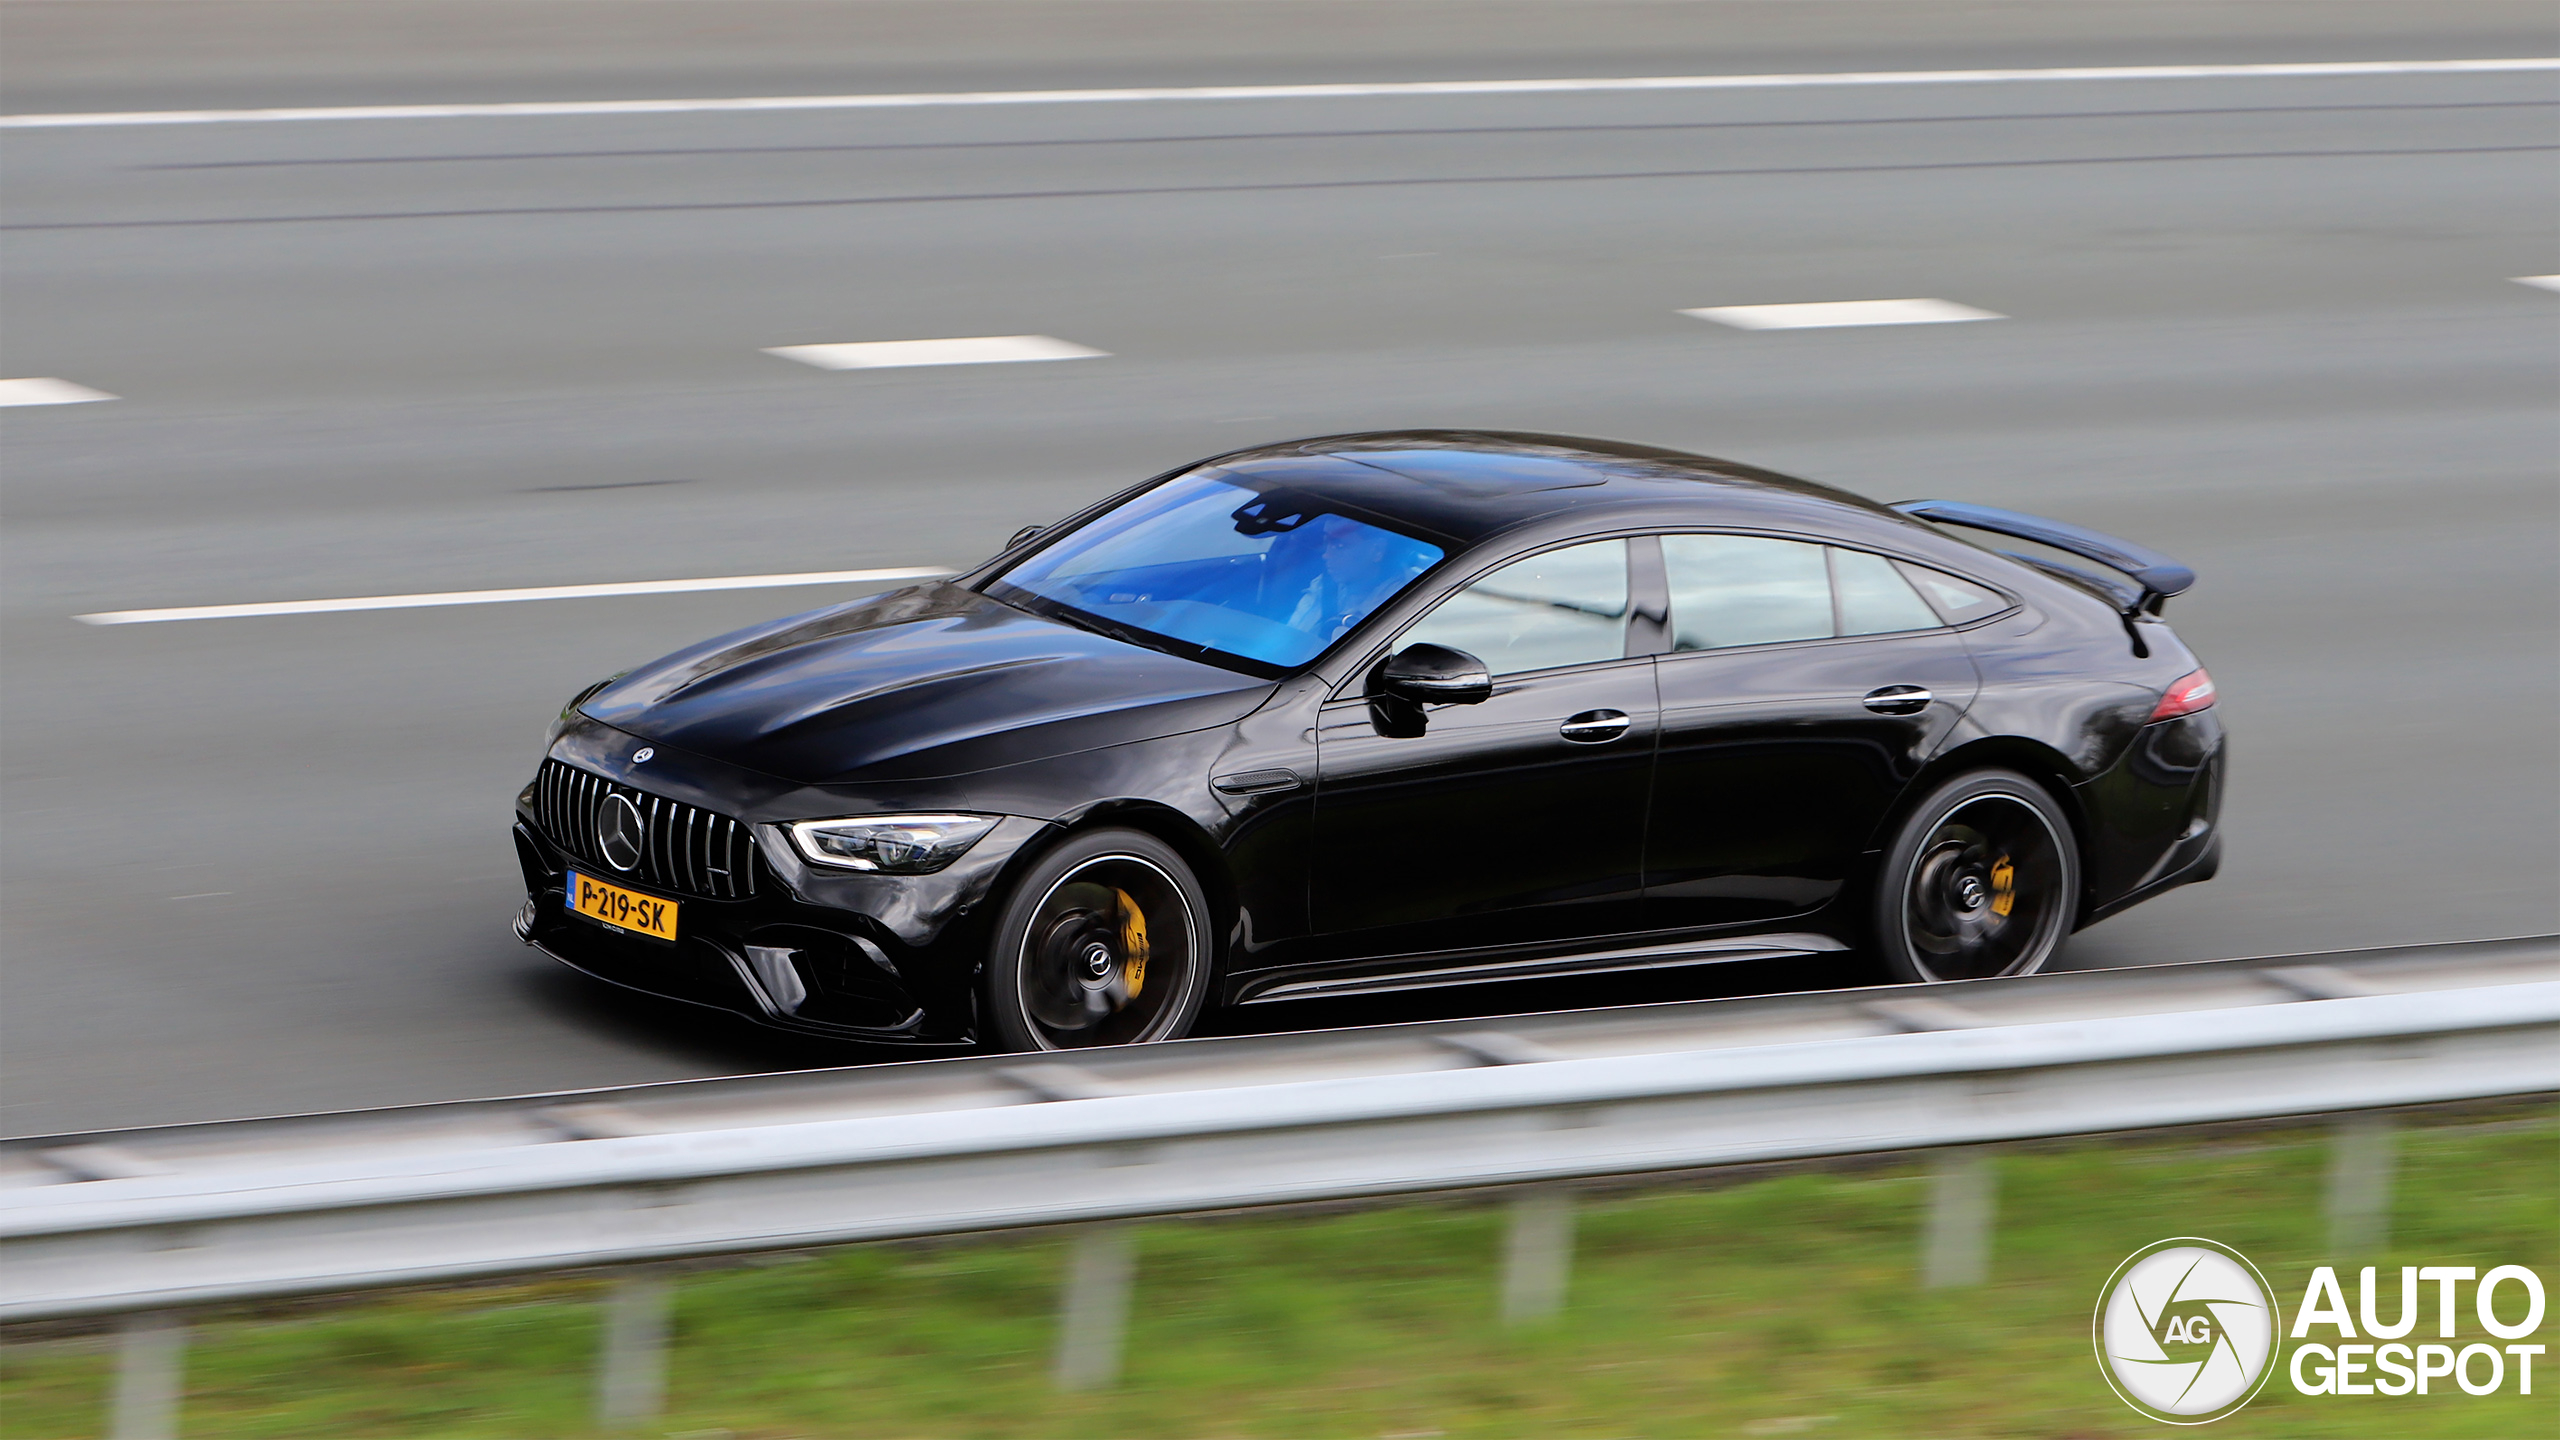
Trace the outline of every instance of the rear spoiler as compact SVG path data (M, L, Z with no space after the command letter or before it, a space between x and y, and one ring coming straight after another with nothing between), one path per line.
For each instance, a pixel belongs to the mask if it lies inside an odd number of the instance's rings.
M2013 557L2092 580L2114 595L2128 620L2139 614L2159 614L2166 599L2189 589L2197 579L2192 569L2146 547L2068 523L1970 503L1917 499L1890 507L1916 519L1993 533L2042 544L2103 565L2131 579L2139 590L2127 598L2128 587L2058 566L2048 566L2024 556Z

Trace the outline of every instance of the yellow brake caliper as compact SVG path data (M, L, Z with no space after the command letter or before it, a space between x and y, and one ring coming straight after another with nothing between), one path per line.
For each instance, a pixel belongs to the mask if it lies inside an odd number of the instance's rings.
M1992 895L1990 908L1995 915L2005 918L2010 915L2015 903L2015 869L2010 857L2002 855L1991 868Z
M1142 991L1149 957L1149 942L1143 912L1134 900L1124 891L1115 891L1119 902L1121 921L1120 936L1123 974L1129 995L1134 998Z

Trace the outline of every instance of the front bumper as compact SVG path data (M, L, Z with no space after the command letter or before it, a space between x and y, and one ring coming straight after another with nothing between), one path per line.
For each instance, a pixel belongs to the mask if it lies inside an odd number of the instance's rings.
M659 997L718 1008L773 1027L833 1038L908 1045L957 1046L974 1043L973 985L978 947L965 915L945 915L929 944L910 944L875 916L809 902L768 865L752 898L728 901L675 896L681 906L677 940L669 944L603 927L571 912L564 897L565 871L593 867L562 852L520 814L513 836L528 893L514 926L519 939L557 961L594 978ZM949 908L964 912L975 907L961 899Z

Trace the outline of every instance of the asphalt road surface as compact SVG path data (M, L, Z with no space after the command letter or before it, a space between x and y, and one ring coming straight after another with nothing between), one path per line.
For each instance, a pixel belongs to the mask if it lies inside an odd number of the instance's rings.
M598 1085L864 1058L591 988L516 945L508 805L568 692L696 637L851 592L764 589L92 627L74 615L156 607L964 563L1107 488L1224 447L1374 426L1486 426L1616 436L1731 456L1893 499L1941 495L2061 515L2167 549L2204 577L2169 615L2214 669L2235 743L2225 873L2083 933L2062 963L2084 967L2554 930L2560 870L2560 489L2554 488L2560 296L2514 279L2556 273L2560 85L2549 72L1208 101L18 129L7 136L4 377L55 377L119 399L10 409L0 579L5 852L0 1129L28 1133ZM246 4L83 0L0 11L10 112L1338 81L2494 57L2560 54L2560 22L2544 4L1939 6L1118 4ZM1109 352L1072 361L828 372L762 352L797 344L1028 334ZM1679 314L1695 306L1938 297L2007 316L1977 323L1745 332ZM1699 973L1663 987L1443 994L1392 1013L1471 1013L1788 983L1787 975ZM1250 1024L1336 1023L1352 1013L1307 1009Z

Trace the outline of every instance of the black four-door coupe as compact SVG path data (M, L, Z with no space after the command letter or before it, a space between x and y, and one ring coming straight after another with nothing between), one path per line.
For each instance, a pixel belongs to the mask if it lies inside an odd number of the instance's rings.
M514 836L528 887L521 938L591 976L802 1030L863 1039L1067 1048L1181 1036L1206 1007L1873 948L1896 975L1916 981L2033 973L2073 929L2216 870L2223 739L2207 675L2158 615L2193 573L2140 547L2050 520L1942 501L1888 507L1821 485L1676 451L1543 435L1424 431L1331 437L1242 451L1170 473L1033 532L969 575L872 596L707 641L578 693L518 805ZM2024 560L1966 543L1942 525L2020 538L2074 558Z

